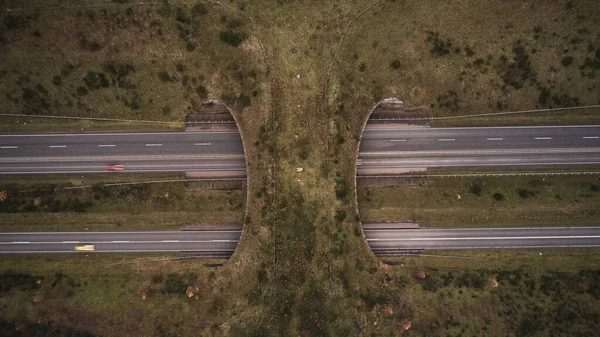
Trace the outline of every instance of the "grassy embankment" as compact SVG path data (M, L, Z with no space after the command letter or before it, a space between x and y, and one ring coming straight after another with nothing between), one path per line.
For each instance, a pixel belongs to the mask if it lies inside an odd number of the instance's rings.
M414 186L381 188L360 188L357 192L361 218L376 221L395 221L412 220L429 227L490 227L513 226L563 226L598 225L598 206L600 202L600 177L594 176L476 177L454 177L416 178L408 179Z
M584 268L557 273L528 264L521 268L489 266L489 270L458 268L446 285L434 277L430 288L408 268L380 266L368 253L361 237L353 197L354 159L357 143L367 112L381 97L398 96L413 105L434 103L433 115L461 114L466 111L528 109L536 101L540 106L572 104L576 94L580 104L594 104L598 96L584 90L597 84L595 60L598 4L584 1L565 9L563 4L543 4L456 2L450 7L444 2L378 2L351 26L339 52L339 62L329 67L349 22L372 3L267 2L207 4L208 15L194 17L191 5L115 7L107 10L107 22L122 24L130 13L148 23L148 27L127 26L138 31L130 36L127 29L104 30L97 20L104 15L102 9L45 11L29 24L42 25L49 31L65 31L55 22L78 23L66 32L85 33L86 43L66 41L71 57L104 51L108 59L117 57L116 49L86 50L88 41L121 43L118 53L130 56L117 62L141 62L134 67L144 79L135 85L171 89L174 96L196 92L194 86L184 85L173 60L186 60L183 68L207 81L201 81L210 96L222 97L234 107L247 147L250 162L248 211L241 246L232 260L215 275L198 265L195 276L172 284L201 285L202 297L187 300L180 291L169 292L165 277L145 301L139 297L143 282L153 284L153 275L125 272L128 277L84 284L93 272L71 276L84 280L53 284L57 276L48 270L28 271L44 278L45 289L50 295L41 304L29 302L38 289L8 290L2 298L10 303L1 318L29 322L42 321L110 336L229 335L390 335L399 333L411 321L410 334L477 334L487 326L491 335L515 335L549 331L566 336L572 331L590 335L596 330L598 277ZM74 78L70 90L89 93L74 99L96 107L103 89L92 89L83 81L89 71L111 73L93 65ZM12 50L37 48L22 41L34 39L33 27L8 31L23 39L9 39ZM562 66L561 46L572 38L584 40L569 46L573 64ZM571 75L576 65L583 65L590 57L583 82ZM13 267L15 271L43 263L43 258L37 257ZM160 20L162 35L148 36L152 20ZM486 287L487 279L497 274L498 288ZM120 111L135 111L128 95ZM100 293L89 306L84 292ZM30 89L34 91L43 76L35 77ZM189 42L204 44L188 52ZM77 291L59 293L63 286ZM23 98L23 86L14 94ZM558 71L548 74L551 65Z
M8 176L0 178L0 192L5 192L4 200L0 201L0 231L48 231L93 230L180 229L183 225L207 222L243 222L243 206L245 189L222 189L210 187L206 182L178 182L143 184L116 186L101 186L109 183L166 180L179 180L185 177L174 174L103 174L97 175ZM79 189L63 189L61 188L85 185L92 187Z

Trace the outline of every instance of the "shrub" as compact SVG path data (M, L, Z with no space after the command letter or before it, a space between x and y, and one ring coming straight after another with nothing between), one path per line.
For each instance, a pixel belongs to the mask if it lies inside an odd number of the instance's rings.
M421 284L423 290L428 291L434 292L438 290L439 287L443 286L443 281L438 274L434 272L435 273L430 273L423 281Z
M221 31L219 37L220 41L224 42L234 47L236 47L242 43L246 38L245 34L232 31L233 30L229 30L225 31Z
M53 77L52 82L55 86L61 86L62 84L62 79L60 75L57 75Z
M596 184L591 184L590 187L591 190L595 192L596 192L600 191L600 186Z
M183 294L186 292L187 288L181 276L180 276L176 274L168 274L165 280L165 289L167 293L172 294Z
M504 198L503 194L497 192L493 194L493 198L497 201L503 201L504 199Z
M521 188L517 191L520 197L524 199L535 196L535 192L533 192L533 191Z
M390 64L390 68L391 67L394 69L399 69L401 65L400 61L397 59L393 60Z
M171 77L168 72L164 71L162 71L158 73L158 75L159 79L163 82L171 82Z
M82 96L84 96L88 94L88 90L84 87L78 87L76 90L77 95L81 97Z
M573 61L573 57L571 56L566 56L562 58L561 63L563 66L567 67L571 65Z
M103 88L108 88L110 85L109 81L103 73L99 73L93 72L89 71L91 72L87 72L86 76L84 78L84 84L85 82L87 88L91 90Z
M193 16L198 15L204 15L208 13L208 9L206 7L203 3L198 3L192 7L192 12Z
M190 19L182 8L177 8L176 11L176 20L183 23L187 24L191 24L191 19Z
M5 274L0 275L0 292L4 292L12 290L13 288L17 288L23 290L34 290L38 288L37 279L33 276L28 274L8 272L3 273Z
M479 182L475 182L471 184L470 189L470 193L471 193L477 196L481 196L481 191L482 193L483 188L482 184Z
M204 100L208 98L208 93L205 87L201 85L200 85L196 88L196 92L199 98Z

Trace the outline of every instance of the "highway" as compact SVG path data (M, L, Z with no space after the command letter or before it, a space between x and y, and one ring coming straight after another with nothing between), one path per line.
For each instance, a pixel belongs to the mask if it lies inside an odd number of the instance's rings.
M478 249L523 248L578 247L600 247L600 227L534 227L532 228L431 228L409 229L365 229L364 233L368 243L375 254L390 254L408 250L435 249ZM236 247L241 234L241 226L239 230L209 231L93 232L41 232L19 233L0 233L0 253L65 253L69 252L90 253L74 250L77 245L94 245L94 252L199 252L212 255L228 256L232 254Z
M364 233L368 243L375 254L393 253L403 250L438 249L484 249L517 248L586 247L600 247L600 227L538 227L522 228L431 228L409 229L365 229Z
M357 166L359 176L401 173L409 168L454 167L475 166L540 165L600 164L600 126L521 127L481 127L459 128L394 127L367 124L361 141Z
M477 166L533 165L600 164L600 126L519 127L452 128L401 127L368 123L361 141L357 165L358 176L400 173L410 168ZM206 177L246 177L244 151L238 131L195 131L191 132L116 133L0 135L0 174L57 173L91 173L104 172L107 164L124 164L126 172L142 172L191 171L204 172Z
M121 253L128 252L198 252L213 255L221 255L228 256L232 254L236 247L241 234L241 228L237 230L203 231L152 231L148 232L140 231L106 232L58 232L0 233L0 253L65 253L76 252L75 247L82 245L94 245L94 252L117 252Z
M0 135L0 174L57 173L91 173L106 172L105 166L109 164L123 164L126 172L176 172L191 171L204 172L207 177L227 177L231 176L246 177L246 166L242 142L238 131L197 131L193 132L120 133L53 134L11 135Z

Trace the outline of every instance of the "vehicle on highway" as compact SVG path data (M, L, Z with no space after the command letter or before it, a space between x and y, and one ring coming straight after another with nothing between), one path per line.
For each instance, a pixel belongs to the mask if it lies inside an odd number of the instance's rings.
M84 244L82 245L76 245L75 248L76 251L94 251L96 246L88 244Z
M105 166L105 169L109 171L123 171L125 167L124 165L120 164L110 164Z

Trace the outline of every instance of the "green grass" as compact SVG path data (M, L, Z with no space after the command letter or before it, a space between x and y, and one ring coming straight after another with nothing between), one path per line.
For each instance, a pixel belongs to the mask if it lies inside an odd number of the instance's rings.
M4 231L46 231L132 229L180 229L183 225L207 222L242 222L243 216L244 190L210 189L201 182L180 182L101 187L105 183L178 179L182 178L175 175L160 174L128 175L105 175L63 176L16 176L11 179L5 177L0 180L0 191L7 191L7 199L0 202L0 228ZM90 188L67 190L54 188L92 184Z
M358 200L362 219L393 221L412 220L429 227L472 227L598 225L598 213L597 206L600 201L600 193L599 189L600 179L596 176L539 176L535 177L490 177L462 178L458 177L417 179L423 187L364 189L359 189Z
M586 317L598 316L598 280L600 275L596 269L590 267L596 265L600 256L596 249L545 249L504 251L500 250L463 252L449 251L432 251L427 253L436 257L405 257L383 258L387 262L403 265L389 268L388 286L396 288L399 281L405 284L403 288L415 309L413 315L415 332L425 333L462 334L518 335L558 333L567 335L577 333L588 335L597 327L596 323L588 322Z

